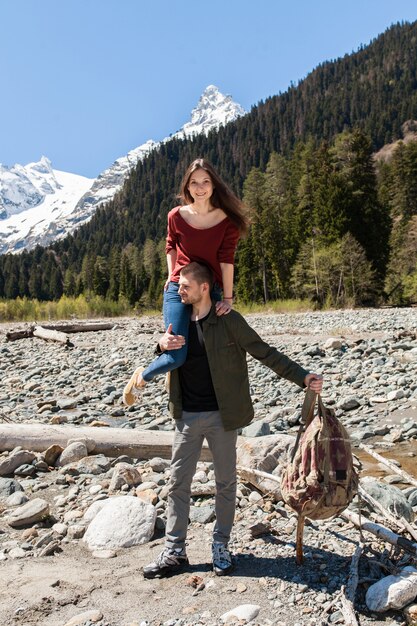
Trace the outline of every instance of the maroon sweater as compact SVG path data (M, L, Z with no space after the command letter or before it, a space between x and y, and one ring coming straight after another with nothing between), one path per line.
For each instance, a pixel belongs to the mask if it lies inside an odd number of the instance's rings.
M234 256L239 237L239 231L236 225L227 217L216 225L205 229L196 228L188 224L179 211L180 207L176 207L168 213L168 232L166 240L166 253L172 250L176 250L177 254L176 264L170 277L171 281L178 282L181 269L192 261L201 262L210 267L213 272L215 282L222 286L222 276L220 263L234 264Z

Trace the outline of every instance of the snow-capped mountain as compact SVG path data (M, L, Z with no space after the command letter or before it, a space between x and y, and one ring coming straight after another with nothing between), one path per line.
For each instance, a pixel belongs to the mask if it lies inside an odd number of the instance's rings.
M31 163L25 166L17 164L11 167L0 165L0 253L15 252L33 248L38 244L45 245L70 233L90 219L99 205L112 199L123 183L131 169L150 152L174 137L184 138L209 131L234 120L245 113L244 109L229 96L222 95L216 86L210 85L204 91L196 107L192 110L191 119L178 131L159 142L150 140L119 158L95 179L91 179L76 175L54 170L46 157L42 157L38 163Z

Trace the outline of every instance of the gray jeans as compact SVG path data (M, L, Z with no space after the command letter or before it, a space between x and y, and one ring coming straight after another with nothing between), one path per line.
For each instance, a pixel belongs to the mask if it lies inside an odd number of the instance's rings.
M166 533L166 546L172 548L181 548L185 546L190 506L191 483L200 454L204 438L206 438L213 457L216 485L215 507L216 521L213 532L213 540L228 543L234 519L236 495L236 451L237 431L224 431L219 411L201 412L194 413L183 411L182 419L176 421L175 435L172 452L171 471L171 479L169 488Z

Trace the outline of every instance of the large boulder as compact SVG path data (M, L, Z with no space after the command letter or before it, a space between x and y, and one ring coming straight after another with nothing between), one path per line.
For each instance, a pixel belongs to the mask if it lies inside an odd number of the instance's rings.
M105 504L92 520L84 536L84 540L91 550L127 547L147 543L153 535L157 513L155 507L133 496L121 496L108 499Z
M372 477L366 476L361 479L361 485L366 492L380 504L383 508L400 517L404 517L407 521L412 522L414 518L414 514L411 506L406 497L399 488L379 481Z
M245 469L254 469L273 474L279 476L288 459L288 453L294 444L296 439L292 436L281 434L246 439L237 447L237 465ZM251 483L264 493L270 491L274 492L275 496L278 501L281 497L279 483L267 479L254 476Z

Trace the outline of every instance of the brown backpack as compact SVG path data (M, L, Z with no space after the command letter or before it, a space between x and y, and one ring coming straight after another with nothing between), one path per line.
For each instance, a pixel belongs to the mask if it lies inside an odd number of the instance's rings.
M303 563L302 540L305 517L315 520L334 517L346 508L357 492L358 484L358 477L354 468L349 436L345 428L336 417L334 411L324 406L320 396L309 390L306 394L302 411L302 423L291 455L291 459L281 478L281 488L283 500L298 514L297 537L297 563ZM314 414L317 399L318 413Z

